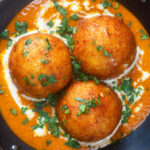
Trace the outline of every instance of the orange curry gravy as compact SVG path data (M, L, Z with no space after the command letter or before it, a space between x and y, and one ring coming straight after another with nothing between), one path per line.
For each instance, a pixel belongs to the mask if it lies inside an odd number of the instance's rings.
M2 56L6 50L6 46L8 41L2 39L0 42L0 53L2 54L0 60L0 75L1 73L0 83L5 91L5 93L0 95L0 107L1 113L7 123L14 133L26 143L32 147L39 150L47 149L58 150L71 150L71 148L65 145L65 140L60 138L56 138L49 134L45 136L41 137L35 137L31 128L32 125L33 127L36 123L36 119L37 114L35 114L35 117L26 124L22 126L22 123L26 117L26 116L21 113L19 108L12 97L6 81L4 72L3 63L3 58ZM143 81L141 79L138 83L137 80L142 77L142 73L141 73L138 68L136 64L135 66L126 77L132 78L132 82L137 82L135 88L139 86L144 86L144 92L141 98L136 102L132 108L132 114L129 118L129 122L124 125L121 125L119 129L113 137L114 140L120 139L124 136L128 135L131 131L135 130L145 119L148 115L150 110L150 99L149 101L150 93L146 89L150 88L150 77ZM112 2L114 8L108 8L110 12L115 14L120 13L123 15L119 18L122 18L127 25L131 20L132 22L131 29L135 36L137 44L144 52L144 54L139 56L139 60L142 62L137 64L146 72L150 72L150 58L149 60L150 52L150 40L148 39L142 40L141 37L142 33L140 32L141 28L146 35L147 33L144 28L141 24L127 9L120 5L118 9L114 9L116 6L116 2ZM45 5L49 0L35 0L27 6L18 13L13 19L8 26L9 33L15 32L15 21L23 21L27 22L29 30L33 30L37 29L36 22L38 16L44 3ZM102 14L103 10L99 10L96 5L103 1L98 0L95 2L89 0L91 6L96 6L89 9L91 10L87 10L82 4L84 0L76 0L81 3L80 8L79 9L87 13L99 11ZM47 19L53 14L58 12L54 6L46 12L43 17ZM21 97L22 104L29 106L32 110L33 106L33 102L25 99ZM9 109L14 108L17 112L17 116L13 115ZM51 109L49 105L43 109L51 114ZM67 7L68 16L73 13L77 13L78 12L73 12ZM46 144L46 140L50 140L51 143L48 147ZM77 21L70 21L70 25L75 25ZM140 110L135 112L135 109L140 106ZM69 3L72 0L68 0ZM86 148L80 148L83 149L88 149Z

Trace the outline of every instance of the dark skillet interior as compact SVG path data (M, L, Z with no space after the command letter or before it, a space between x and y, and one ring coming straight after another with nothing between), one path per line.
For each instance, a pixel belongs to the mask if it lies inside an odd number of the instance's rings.
M150 117L148 117L146 121L133 133L128 137L114 144L103 149L104 150L150 150ZM4 0L0 1L0 32L4 29L15 14L28 3L32 0ZM143 3L138 0L119 0L119 2L123 4L125 6L139 18L139 19L143 24L149 33L150 33L150 0L147 0L147 2ZM13 145L14 144L18 146L20 150L34 150L28 146L19 139L8 127L4 121L1 115L0 116L0 150L9 150L12 144ZM143 1L145 0L140 0Z

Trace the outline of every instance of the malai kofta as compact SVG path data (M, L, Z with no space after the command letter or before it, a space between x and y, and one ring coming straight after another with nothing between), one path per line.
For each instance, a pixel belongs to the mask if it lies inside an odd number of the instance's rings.
M36 34L31 34L21 38L18 42L14 45L9 58L9 67L11 76L13 81L17 87L21 92L27 96L29 96L35 98L45 98L51 93L55 93L59 91L66 86L70 79L71 79L72 73L72 67L70 57L70 53L66 45L59 39L51 35L47 34L39 33L34 33Z
M99 140L103 139L112 133L116 127L120 120L122 115L122 104L119 98L118 97L109 87L102 83L99 85L96 84L92 81L88 81L87 83L83 82L77 82L71 83L71 84L66 91L66 95L60 99L56 106L56 114L57 112L59 122L66 131L68 133L74 138L80 141L91 142L99 141Z
M126 25L120 20L114 17L106 16L97 16L99 17L94 17L78 21L77 26L77 32L74 36L75 44L75 48L73 51L73 53L76 58L77 59L81 61L83 71L96 76L101 79L108 79L116 77L123 73L125 69L126 69L130 66L134 59L136 54L136 44L134 36L127 25Z

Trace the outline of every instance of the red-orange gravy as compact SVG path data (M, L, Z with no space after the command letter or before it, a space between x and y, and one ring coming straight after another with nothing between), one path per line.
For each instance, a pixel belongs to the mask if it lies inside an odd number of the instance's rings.
M0 95L0 107L1 113L7 123L14 133L26 143L32 147L39 150L47 149L58 150L71 150L71 148L65 145L65 140L58 138L56 138L51 135L47 135L43 137L34 137L33 130L32 132L31 126L35 126L36 122L35 118L30 121L25 125L22 125L23 120L27 117L25 115L21 114L20 110L12 97L7 84L2 64L2 56L0 62L0 72L1 76L0 80L0 84L4 86L5 92L4 94ZM144 71L150 72L150 58L149 60L150 52L150 39L142 40L141 37L140 29L143 29L144 33L147 33L144 28L139 21L134 16L134 15L121 5L119 5L119 9L109 8L110 12L114 13L114 14L118 13L118 12L122 14L123 21L127 24L132 21L131 29L135 36L137 44L144 52L145 55L139 56L143 63L139 64ZM131 131L136 129L145 119L148 115L150 111L150 93L144 89L144 93L141 98L132 108L132 116L130 116L127 124L121 125L119 129L113 137L114 140L120 139L123 135L128 135ZM35 24L37 17L40 12L42 4L46 3L49 0L35 0L19 12L12 20L9 24L7 28L10 32L8 33L15 32L15 22L16 20L20 21L24 21L28 23L28 28L32 30L37 29ZM140 78L142 74L141 73L136 66L132 70L126 77L131 77L133 82ZM145 88L143 89L150 88L150 77L144 81L140 81L136 86L137 87L140 85ZM7 40L0 40L0 53L2 53L6 50ZM55 8L51 8L45 13L44 18L49 18L49 15L58 12ZM22 103L31 107L33 107L33 102L26 100L22 97ZM97 11L102 12L97 8L92 8L88 11L82 6L82 10L88 13L88 12L93 11ZM10 111L11 108L13 108L17 111L18 115L14 116ZM94 2L91 0L89 0L91 5L95 6L103 0ZM135 112L134 109L141 104L142 104L140 111ZM47 106L45 110L51 113L51 108ZM68 16L73 12L67 7ZM48 147L46 144L46 140L50 140L51 143ZM77 23L71 20L70 25L74 25ZM116 6L116 2L113 2L114 7ZM84 2L81 0L77 0L81 3ZM88 149L86 148L80 148L83 149ZM72 0L67 0L70 1Z

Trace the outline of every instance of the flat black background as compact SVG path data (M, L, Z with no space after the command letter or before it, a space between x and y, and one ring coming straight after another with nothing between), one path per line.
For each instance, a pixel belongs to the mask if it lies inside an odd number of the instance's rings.
M150 117L148 117L148 118L133 134L128 137L113 145L107 147L102 150L150 150ZM13 16L31 0L2 0L4 1L0 3L0 31L2 31L7 25ZM149 0L145 3L141 3L140 0L118 0L131 11L135 14L143 24L150 34L150 0ZM25 144L18 138L12 132L8 127L3 120L1 114L0 116L0 146L5 150L9 150L10 146L13 144L19 145L19 149L24 150L34 150Z

